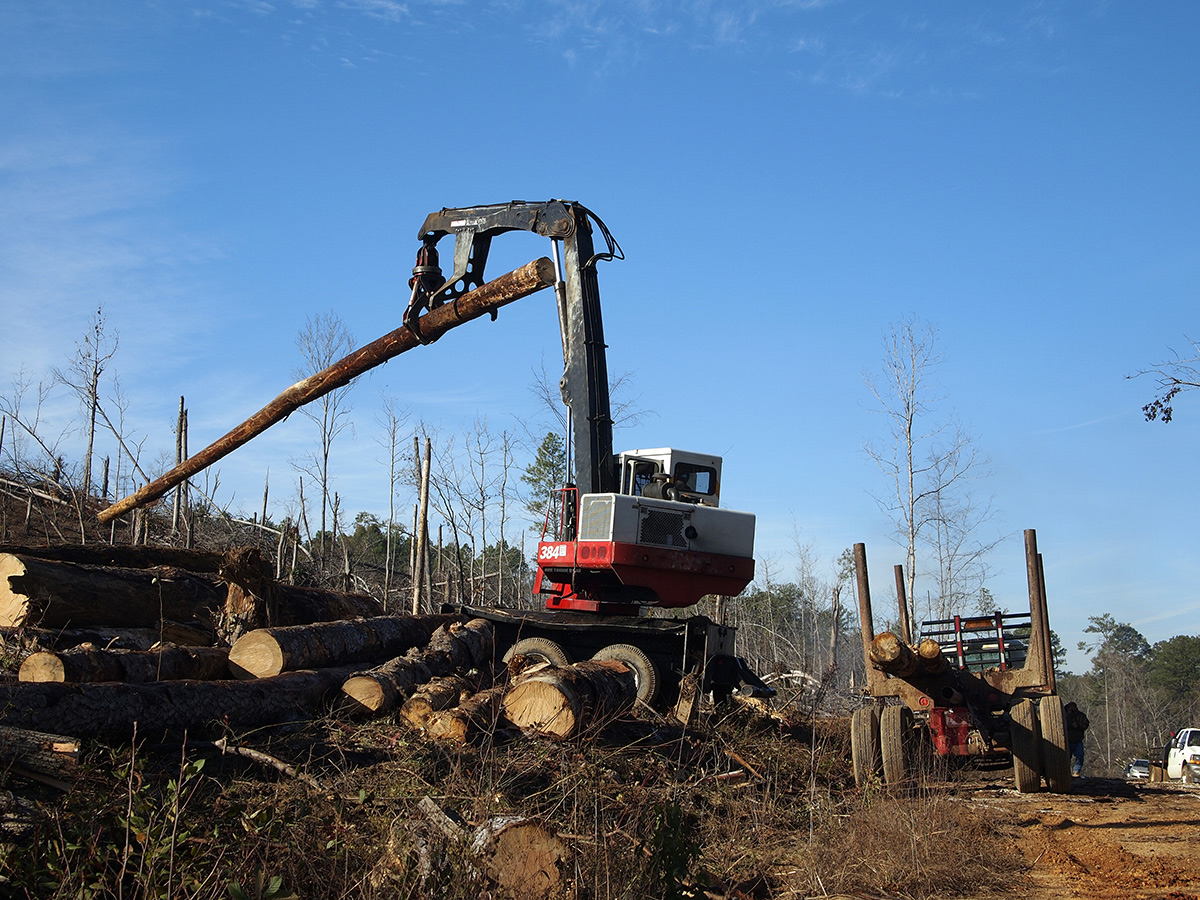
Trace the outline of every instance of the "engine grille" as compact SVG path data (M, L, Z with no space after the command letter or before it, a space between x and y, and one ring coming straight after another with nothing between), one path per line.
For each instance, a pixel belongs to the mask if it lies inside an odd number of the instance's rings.
M638 543L651 544L675 548L686 549L688 545L683 532L685 527L685 517L679 513L661 510L644 510L639 525Z

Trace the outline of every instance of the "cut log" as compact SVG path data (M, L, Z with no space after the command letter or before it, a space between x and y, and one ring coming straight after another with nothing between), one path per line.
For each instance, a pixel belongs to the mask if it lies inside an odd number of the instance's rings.
M503 703L506 716L515 726L554 738L566 738L587 727L602 726L607 720L632 710L637 696L636 680L632 671L621 662L614 660L587 660L565 667L540 670L524 678L507 692Z
M136 721L138 736L147 736L158 731L188 729L193 735L208 728L253 727L313 717L355 671L354 666L329 669L302 671L248 681L182 681L141 684L110 683L66 684L42 683L0 684L0 725L87 737L130 738Z
M475 686L465 677L458 675L449 675L434 679L423 685L404 702L400 710L400 717L414 728L423 728L434 713L457 707L465 699L475 692Z
M210 680L229 678L228 649L165 646L149 650L121 650L77 649L58 653L44 652L35 653L26 658L19 669L19 680L23 682L55 682L62 683L115 682L142 683L191 679Z
M352 708L373 713L388 712L413 695L415 690L435 677L448 675L457 670L477 668L492 662L492 626L487 620L477 619L464 624L456 623L436 629L425 649L414 650L379 667L355 676L343 686L343 692L352 703Z
M225 600L225 589L217 580L177 569L163 567L148 569L108 568L47 560L13 554L0 554L0 626L14 627L28 625L49 628L99 626L150 627L164 618L175 620L211 619L213 611L221 609Z
M4 726L0 726L0 769L14 762L28 769L60 779L68 779L76 773L80 749L80 741L73 737Z
M907 678L916 673L919 665L917 657L911 647L891 632L881 632L872 639L869 649L869 657L872 663L877 669L902 678Z
M927 674L934 675L942 674L948 667L948 662L938 641L931 638L924 638L918 646L918 654L922 668Z
M454 708L436 712L427 721L425 726L426 734L433 739L463 745L476 736L490 734L495 730L501 718L504 688L497 686L471 696Z
M104 523L129 510L143 506L163 496L173 487L220 459L302 406L352 381L355 377L424 342L432 342L448 330L555 283L554 262L543 257L463 294L453 302L430 310L416 322L421 338L406 324L288 388L260 411L225 435L154 481L98 513L98 519Z
M241 678L265 677L293 670L345 665L395 657L411 648L427 644L436 628L462 619L456 616L434 615L430 616L385 616L368 619L260 629L249 633L238 639L230 650L229 665L235 676Z

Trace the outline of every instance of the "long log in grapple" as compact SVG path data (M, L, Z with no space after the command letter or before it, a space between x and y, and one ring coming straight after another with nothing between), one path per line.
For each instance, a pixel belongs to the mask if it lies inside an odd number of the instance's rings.
M519 653L561 664L593 657L621 660L635 671L640 699L661 708L686 706L696 691L773 693L733 651L734 630L700 616L668 620L647 615L655 608L684 609L710 594L735 597L753 578L754 515L719 507L721 458L666 448L613 453L609 390L596 263L624 257L601 220L577 202L550 200L441 210L428 216L418 233L420 245L403 326L287 390L261 411L175 469L100 513L102 522L150 502L298 408L400 353L434 341L460 323L483 315L552 284L556 295L564 363L560 392L570 415L567 470L574 477L551 497L545 531L538 547L537 594L546 600L543 612L462 604L452 610L493 621L497 634L496 649L507 659ZM510 231L528 231L550 239L553 254L490 282L483 272L493 238ZM454 234L453 271L445 278L439 265L438 242ZM597 253L593 240L593 221L605 240L606 250Z
M1024 532L1030 607L1028 613L965 615L923 622L919 635L899 635L886 631L875 634L864 544L854 545L868 695L876 702L853 713L851 736L855 779L860 785L881 776L888 785L911 782L919 760L928 758L922 747L945 759L985 759L1012 762L1015 785L1020 792L1038 791L1044 779L1051 792L1067 792L1071 781L1064 711L1057 692L1048 621L1044 569L1033 529ZM905 602L900 592L900 631L906 631Z

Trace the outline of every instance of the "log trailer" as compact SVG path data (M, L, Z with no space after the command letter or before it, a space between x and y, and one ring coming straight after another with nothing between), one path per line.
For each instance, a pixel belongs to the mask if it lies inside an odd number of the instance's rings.
M933 758L1011 763L1018 792L1038 792L1043 779L1052 792L1068 792L1072 780L1063 706L1058 696L1051 649L1043 567L1033 530L1025 531L1025 540L1030 612L1017 614L995 613L924 621L915 647L888 630L875 635L864 544L854 548L868 694L876 702L854 712L850 728L855 781L861 785L879 777L890 786L910 783L923 761ZM908 631L902 567L895 567L901 631Z
M516 202L439 211L428 216L417 235L421 243L410 284L412 294L403 320L423 343L419 312L438 308L485 284L484 270L493 237L512 231L529 231L551 240L564 367L559 389L569 414L568 467L574 479L556 491L548 504L544 531L537 550L536 595L544 600L544 610L526 610L458 604L446 608L493 622L497 646L506 660L517 654L540 657L559 666L587 658L620 659L634 671L640 700L661 708L694 701L695 690L722 695L737 690L762 696L774 694L733 651L735 630L699 615L682 618L653 617L651 611L691 607L707 595L736 596L753 578L754 515L720 507L721 457L668 448L638 449L614 455L608 379L596 263L624 257L601 219L576 201ZM447 279L440 269L437 244L454 234L453 270ZM593 221L606 247L597 253L593 240ZM684 678L695 687L690 698L680 694Z

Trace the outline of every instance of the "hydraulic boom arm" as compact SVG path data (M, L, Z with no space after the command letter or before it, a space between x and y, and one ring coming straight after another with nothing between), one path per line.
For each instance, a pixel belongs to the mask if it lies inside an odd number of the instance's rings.
M523 229L550 238L555 245L556 289L565 368L560 381L560 392L572 418L575 482L582 493L607 493L616 490L617 476L613 458L610 401L601 310L595 264L600 259L620 258L620 249L597 216L578 203L556 200L532 203L519 201L503 204L444 210L428 215L417 236L422 242L411 282L412 296L404 321L413 328L422 308L433 309L483 284L485 265L493 236ZM453 272L445 281L438 266L437 243L449 233L455 236ZM594 218L608 245L606 253L595 253L591 222ZM564 252L562 264L558 253L560 241Z

